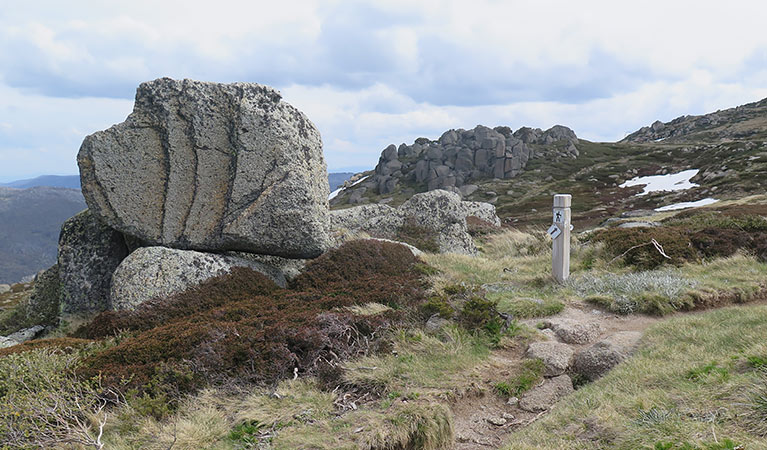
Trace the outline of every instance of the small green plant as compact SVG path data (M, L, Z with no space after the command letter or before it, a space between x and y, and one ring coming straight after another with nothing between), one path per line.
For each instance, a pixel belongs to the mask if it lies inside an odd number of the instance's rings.
M518 396L529 390L541 381L544 369L544 363L539 359L525 359L520 367L518 373L507 380L498 382L494 386L494 390L501 396L507 397Z
M512 387L509 383L505 381L497 382L494 386L495 391L501 396L506 397L511 397L512 395L512 391L513 391Z
M725 439L720 442L708 443L704 443L700 445L695 445L688 442L677 443L673 442L659 442L655 443L654 448L656 450L737 450L745 448L729 439Z
M767 369L767 357L757 356L749 356L745 359L747 359L749 366L756 369Z
M258 421L248 421L234 427L228 436L229 440L237 444L246 446L244 448L254 448L258 443L258 433L261 426Z
M676 411L656 407L652 407L646 410L641 408L640 407L637 413L637 418L633 421L638 425L651 427L655 427L668 421L676 417Z
M730 374L728 369L723 367L719 367L716 362L711 362L711 363L692 369L687 372L686 377L689 380L697 382L705 378L711 374L715 374L720 376L722 380L726 380Z

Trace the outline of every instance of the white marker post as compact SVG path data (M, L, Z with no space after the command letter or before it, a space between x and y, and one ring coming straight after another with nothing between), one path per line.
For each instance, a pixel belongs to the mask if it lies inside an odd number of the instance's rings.
M569 277L570 267L570 244L571 222L571 200L572 196L569 194L558 194L554 196L553 211L553 223L548 231L551 236L553 241L552 254L552 272L553 276L558 282L562 283Z

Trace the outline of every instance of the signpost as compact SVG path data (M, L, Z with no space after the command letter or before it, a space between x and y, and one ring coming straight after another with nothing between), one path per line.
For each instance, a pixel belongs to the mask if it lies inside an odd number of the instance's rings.
M554 196L553 211L553 223L548 232L551 236L553 241L552 254L552 273L555 279L560 283L565 281L569 277L570 267L570 233L572 228L571 223L571 194L557 194Z

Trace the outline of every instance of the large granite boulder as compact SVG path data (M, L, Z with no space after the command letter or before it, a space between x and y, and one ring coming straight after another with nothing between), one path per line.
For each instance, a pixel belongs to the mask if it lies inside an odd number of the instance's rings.
M62 227L59 240L58 259L60 286L60 310L64 313L97 312L108 309L111 282L113 273L120 263L128 254L128 248L122 234L103 223L88 210L85 210L65 222Z
M184 250L171 249L163 247L144 247L135 251L122 261L113 274L110 297L112 310L131 310L147 300L166 297L198 285L208 279L226 274L236 267L246 267L264 274L281 287L286 287L286 279L279 270L257 262L231 256Z
M316 257L328 247L328 182L319 132L304 114L282 100L279 92L269 87L250 83L223 84L163 78L142 84L138 87L133 111L124 122L86 137L78 154L83 193L91 211L114 229L133 236L148 244L184 249L223 251L241 251L295 258Z

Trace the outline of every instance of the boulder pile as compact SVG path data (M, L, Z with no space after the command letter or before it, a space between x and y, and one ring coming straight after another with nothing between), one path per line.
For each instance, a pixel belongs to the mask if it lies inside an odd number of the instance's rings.
M467 217L473 216L498 227L501 223L495 212L495 207L487 203L462 201L458 194L443 190L435 190L415 195L397 208L382 204L370 204L332 211L331 216L332 227L336 230L342 230L354 233L363 232L374 237L407 241L415 233L427 239L433 239L434 248L421 248L421 250L431 250L446 253L475 254L477 250L467 228Z
M478 188L472 181L489 178L512 178L522 173L531 158L574 158L578 156L578 138L571 129L558 125L546 130L523 127L513 133L509 127L490 128L479 125L472 130L454 129L446 131L438 140L432 141L426 138L419 138L411 145L402 144L398 147L392 144L384 149L373 174L362 182L352 186L355 180L348 183L344 193L333 199L333 204L357 204L366 202L365 193L372 192L380 195L391 194L403 185L424 187L428 190L442 189L468 196Z
M89 208L66 222L61 230L57 265L38 275L27 316L39 316L38 323L52 323L60 313L90 313L113 309L131 309L151 298L167 296L228 272L235 267L246 267L263 273L283 286L287 283L284 271L294 276L303 258L315 258L330 248L328 196L329 190L320 133L303 113L282 100L280 93L270 87L249 83L222 84L163 78L139 85L133 111L124 122L86 137L78 154L83 193Z
M328 203L329 189L320 133L303 113L282 100L280 93L270 87L249 83L222 84L163 78L139 85L133 111L124 122L85 137L78 155L83 194L89 208L68 220L61 228L57 264L37 275L25 315L34 324L53 325L61 315L132 309L146 301L167 297L242 267L264 274L281 287L300 274L307 259L317 257L336 244L333 228L343 227L368 232L381 238L397 238L397 230L409 223L439 243L433 251L475 252L465 220L470 214L499 225L493 205L459 201L458 195L440 190L415 197L396 210L383 205L373 211L348 210L331 215ZM6 343L19 342L16 336Z

